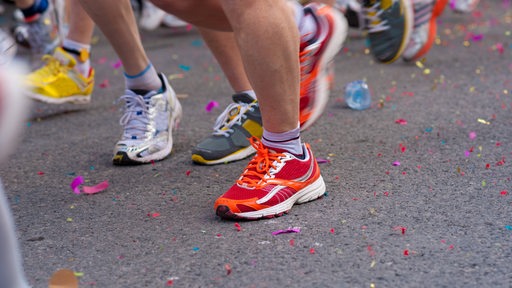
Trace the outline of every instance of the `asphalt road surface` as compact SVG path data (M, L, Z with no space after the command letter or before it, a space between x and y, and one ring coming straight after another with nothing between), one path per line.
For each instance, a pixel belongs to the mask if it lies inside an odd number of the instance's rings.
M125 87L118 59L101 33L96 33L92 62L96 72L96 84L92 103L87 105L48 105L34 102L22 142L0 171L15 218L27 277L34 287L45 287L51 274L61 268L73 269L79 277L81 287L512 287L512 87L512 4L505 0L486 0L474 14L458 15L447 9L439 21L439 40L421 64L400 61L390 65L377 64L367 52L365 40L354 30L336 59L336 80L324 115L301 137L311 144L320 164L328 191L322 199L292 208L289 214L275 219L247 222L224 221L215 216L213 205L215 199L231 186L248 161L210 167L194 165L191 161L191 148L212 131L214 120L230 102L231 90L218 65L196 31L164 29L143 33L143 40L153 64L170 78L184 108L184 118L176 134L172 155L163 161L144 166L116 167L111 164L112 149L122 133L119 123L121 103L115 103ZM372 90L372 108L362 111L350 110L343 101L344 86L349 82L365 78ZM89 187L108 180L109 188L95 195L74 194L69 185L76 176L82 176ZM291 227L301 228L299 233L271 234ZM208 113L205 107L213 100L220 105Z

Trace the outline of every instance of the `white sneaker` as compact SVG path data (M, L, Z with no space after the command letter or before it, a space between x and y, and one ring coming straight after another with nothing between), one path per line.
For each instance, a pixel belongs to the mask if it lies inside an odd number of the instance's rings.
M469 13L473 11L477 6L479 2L479 0L450 0L450 6L454 12L463 13Z
M155 30L157 28L161 25L164 18L167 12L165 12L154 5L149 1L144 1L142 12L139 22L139 26L143 29L149 31Z
M121 139L116 145L114 151L113 163L117 165L126 165L148 163L154 161L162 160L170 154L173 146L172 130L177 127L182 115L182 109L174 91L163 74L159 73L159 77L163 84L162 88L158 91L151 91L144 95L139 95L131 90L126 90L125 95L121 96L121 100L126 101L124 113L119 122L125 128Z
M170 14L166 14L163 19L163 24L168 27L173 28L180 28L189 25L188 23L182 20L175 16Z

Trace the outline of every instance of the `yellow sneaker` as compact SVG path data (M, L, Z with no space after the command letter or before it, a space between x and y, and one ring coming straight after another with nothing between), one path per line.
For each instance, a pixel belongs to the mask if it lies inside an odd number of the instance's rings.
M90 102L92 92L94 85L94 71L91 67L88 77L86 78L75 69L76 61L71 55L59 47L55 51L53 55L44 55L43 59L47 64L29 74L25 79L25 83L29 89L28 96L36 100L53 104L71 103L78 104L85 104ZM85 61L89 58L85 51L80 57Z

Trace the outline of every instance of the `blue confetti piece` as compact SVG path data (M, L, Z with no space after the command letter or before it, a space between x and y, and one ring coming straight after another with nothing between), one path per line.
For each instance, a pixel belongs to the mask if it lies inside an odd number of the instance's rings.
M193 251L195 251L195 252L200 250L200 248L198 247L193 247Z
M183 64L179 65L179 68L182 69L182 70L188 72L186 71L190 71L190 66L184 65Z
M197 47L201 47L203 44L202 40L198 39L193 41L192 42L192 46Z
M431 133L433 131L433 127L429 127L425 129L426 134L427 133Z
M512 225L509 225L505 226L506 229L510 231L512 231Z

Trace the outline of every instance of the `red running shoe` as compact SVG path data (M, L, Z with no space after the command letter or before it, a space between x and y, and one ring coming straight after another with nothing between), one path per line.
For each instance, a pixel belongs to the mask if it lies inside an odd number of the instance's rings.
M257 138L251 137L251 145L258 151L252 159L238 180L229 190L216 200L214 207L217 215L226 219L238 219L253 220L263 218L272 218L288 212L294 204L301 204L321 197L325 192L325 184L320 174L320 170L308 144L303 144L303 155L299 157L287 152L278 152L265 147Z
M347 35L348 27L347 21L339 11L329 6L313 3L306 6L304 9L304 15L311 15L317 24L317 32L309 41L301 40L300 49L300 62L301 70L300 93L300 117L301 131L309 128L322 114L329 98L329 87L333 77L332 70L332 66L334 57L340 50Z

